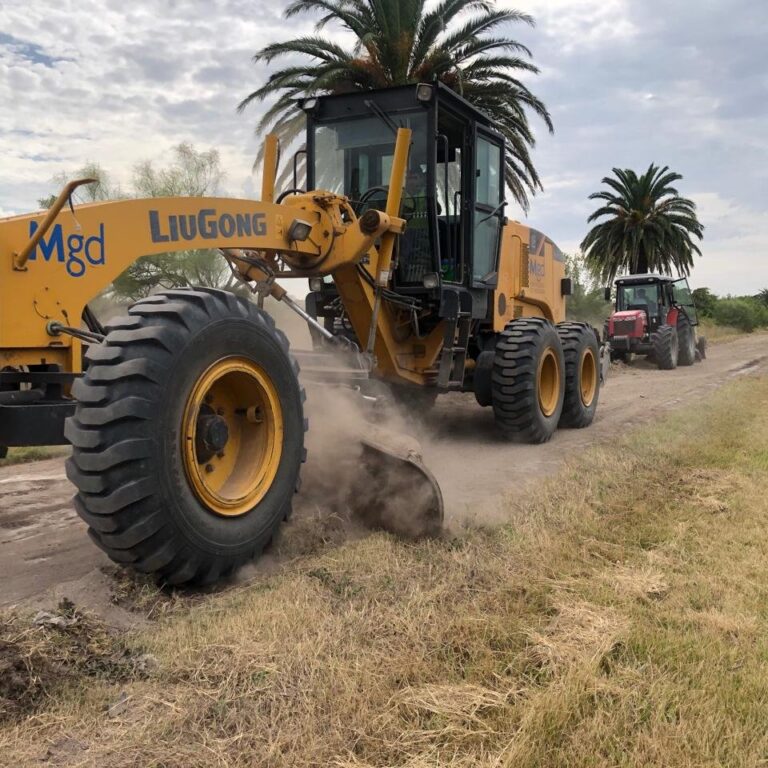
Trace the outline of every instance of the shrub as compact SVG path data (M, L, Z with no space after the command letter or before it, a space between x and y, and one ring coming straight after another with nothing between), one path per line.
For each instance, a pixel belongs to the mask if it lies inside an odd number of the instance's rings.
M746 332L751 332L760 326L768 324L768 313L757 303L748 299L732 298L718 300L714 308L714 319L718 324L732 326Z
M692 296L697 310L700 315L710 318L714 316L715 307L718 301L718 297L711 292L709 288L703 287L692 290Z

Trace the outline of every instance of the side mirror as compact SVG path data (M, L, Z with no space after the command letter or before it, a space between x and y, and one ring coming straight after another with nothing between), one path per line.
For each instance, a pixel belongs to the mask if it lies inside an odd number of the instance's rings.
M573 293L573 283L571 278L561 278L561 296L571 296Z
M611 301L611 288L609 287L605 287L604 290L604 299L607 303Z

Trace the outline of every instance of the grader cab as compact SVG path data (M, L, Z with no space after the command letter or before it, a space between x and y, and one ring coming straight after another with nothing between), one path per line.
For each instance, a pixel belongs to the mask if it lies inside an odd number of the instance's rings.
M293 159L293 187L276 194L278 141L266 139L261 201L214 198L137 199L73 206L70 198L79 181L65 187L51 210L0 220L0 446L71 443L67 474L77 489L75 505L95 542L113 559L175 584L211 582L259 554L289 513L305 451L304 389L295 357L313 361L329 349L346 360L357 387L372 381L387 383L398 397L428 400L451 390L472 392L480 405L492 407L502 436L532 443L548 441L558 426L585 427L593 421L601 382L597 333L587 325L565 322L565 297L570 291L562 255L549 237L505 217L505 142L488 118L441 85L423 84L393 89L304 100L308 142ZM102 325L87 304L141 255L216 247L245 286L283 301L307 321L317 344L313 353L291 355L286 337L257 303L210 287L163 291L135 303L123 316ZM439 487L411 450L399 453L370 438L361 453L361 469L379 455L387 471L373 471L361 494L377 523L389 528L388 496L412 496L410 531L430 535L438 531L443 510ZM290 278L310 279L306 309L288 295L280 281ZM307 191L298 188L298 166L305 151Z

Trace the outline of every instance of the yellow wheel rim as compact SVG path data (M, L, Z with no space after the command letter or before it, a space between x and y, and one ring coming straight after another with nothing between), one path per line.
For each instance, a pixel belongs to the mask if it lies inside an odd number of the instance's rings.
M185 410L182 434L184 468L191 487L200 502L212 513L225 516L239 516L248 512L260 502L274 482L281 459L284 427L281 405L276 388L267 373L254 362L240 357L227 357L213 364L199 378L188 399Z
M560 366L558 356L553 348L548 347L544 352L539 362L537 380L539 405L542 413L547 417L551 416L557 408L560 396Z
M592 403L596 394L598 377L595 357L591 349L586 348L582 356L580 368L580 393L582 402L585 407L589 407Z

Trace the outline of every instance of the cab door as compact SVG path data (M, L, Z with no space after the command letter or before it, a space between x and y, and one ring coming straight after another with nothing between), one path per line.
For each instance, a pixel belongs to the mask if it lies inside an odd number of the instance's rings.
M504 145L502 139L478 128L475 137L473 206L471 231L472 235L471 251L472 255L472 287L483 288L495 288L498 282L498 263L502 230L504 219L505 192L504 177Z
M682 278L672 282L672 297L675 303L683 307L692 325L698 325L698 319L691 291L688 282L686 278Z

